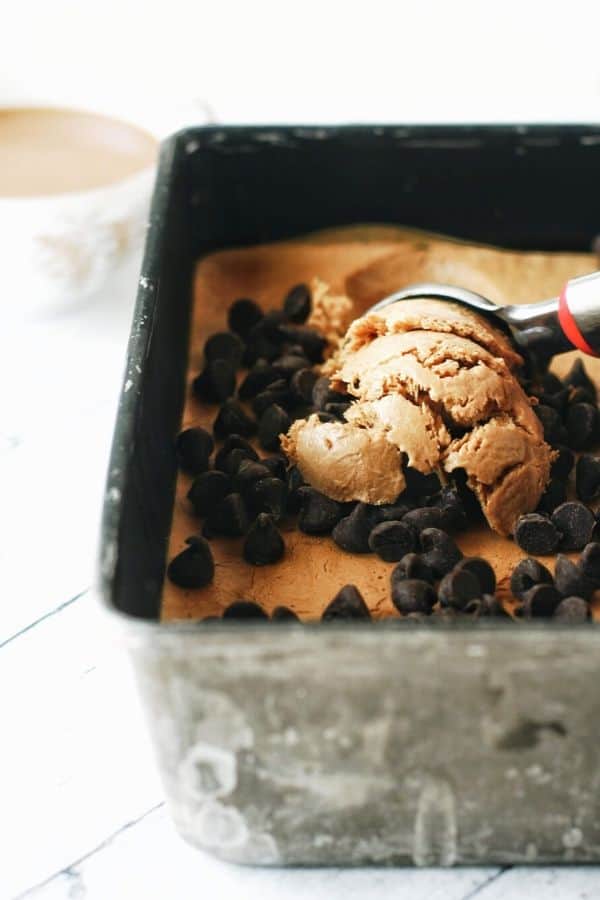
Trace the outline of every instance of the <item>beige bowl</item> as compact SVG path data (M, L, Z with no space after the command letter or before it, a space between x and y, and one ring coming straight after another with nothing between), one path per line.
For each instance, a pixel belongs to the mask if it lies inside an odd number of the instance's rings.
M59 311L98 292L110 276L122 269L135 253L140 251L156 167L155 160L132 174L107 184L89 189L30 196L0 196L1 259L4 288L0 300L7 312L26 317ZM174 104L167 109L156 105L104 103L68 105L60 101L36 101L4 103L1 108L21 109L28 107L69 108L110 117L142 130L158 143L166 136L184 125L207 122L206 108L200 103Z

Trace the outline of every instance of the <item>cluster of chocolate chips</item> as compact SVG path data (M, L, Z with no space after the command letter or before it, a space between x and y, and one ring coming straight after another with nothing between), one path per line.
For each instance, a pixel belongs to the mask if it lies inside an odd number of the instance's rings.
M444 531L433 527L423 529L419 536L420 552L410 552L404 555L391 572L391 595L393 603L402 616L401 621L418 622L432 620L456 621L465 617L475 618L505 615L503 607L494 595L496 584L494 571L488 562L480 557L464 558L452 538ZM347 584L333 599L323 612L322 621L370 619L370 613L356 586Z
M229 330L212 335L204 346L204 367L192 383L194 395L202 402L221 405L212 427L215 437L221 441L233 434L248 438L256 435L260 446L267 452L276 452L279 448L279 434L287 432L293 420L317 411L324 421L339 418L348 405L348 398L330 390L327 379L319 377L312 367L322 361L327 341L317 330L306 325L311 309L311 293L306 285L298 284L289 291L281 307L264 313L253 300L245 298L235 301L229 309L228 318ZM238 387L238 373L241 368L247 370Z
M510 618L495 594L496 582L494 570L486 559L475 557L463 557L453 541L446 533L434 528L423 529L420 540L424 552L406 554L391 572L391 599L402 617L378 620L403 624L451 624L494 617ZM512 594L521 602L514 611L517 618L550 619L563 624L580 624L591 620L590 599L594 591L600 587L600 544L593 542L587 545L576 563L561 554L557 557L554 577L538 560L529 557L519 562L513 571L510 583ZM321 622L371 621L371 613L356 585L348 584L341 588L322 613ZM255 602L237 601L225 611L224 618L269 618ZM272 621L298 621L294 613L284 607L278 607L271 616Z
M465 558L449 532L462 530L467 525L469 496L462 496L458 487L447 487L431 492L432 482L413 472L409 477L409 488L394 505L380 507L357 503L350 513L339 520L332 530L333 540L345 551L363 553L374 552L386 562L396 562L390 577L391 599L398 612L411 621L424 621L429 617L447 620L505 615L502 605L495 597L496 579L491 565L482 558ZM356 586L347 584L327 606L322 615L322 621L349 619L370 619L370 613Z
M590 542L584 548L578 561L574 562L561 553L557 556L554 575L537 560L529 557L520 561L513 571L510 583L512 594L523 602L516 612L528 618L551 618L565 623L584 622L591 618L591 614L589 602L594 591L600 587L600 543Z
M536 511L520 517L516 524L514 537L516 542L525 552L535 555L549 555L557 552L581 551L587 544L600 538L597 517L588 505L600 497L600 459L586 452L600 440L600 413L598 409L596 388L586 372L582 360L576 360L570 371L562 381L551 373L546 373L535 383L525 384L527 391L538 400L535 410L543 426L545 440L554 449L556 456L552 466L550 481ZM567 483L575 466L575 500L567 500Z
M297 527L309 535L331 536L340 549L354 553L374 553L386 562L397 563L391 573L391 598L398 611L413 622L431 616L445 620L506 615L495 597L495 574L488 562L479 558L464 558L449 532L465 529L469 515L470 493L455 486L439 489L439 480L408 470L408 488L394 504L374 506L363 503L338 503L304 484L298 469L292 465L285 474L284 490L276 498L268 513L260 513L246 532L243 557L255 564L273 562L284 552L282 539L273 558L265 554L265 549L274 546L273 538L257 542L258 551L249 547L263 521L273 529L273 517L297 514ZM267 496L266 476L264 462L251 456L243 458L232 476L213 468L195 478L188 496L199 513L206 516L204 534L210 536L215 516L214 510L223 509L223 502L228 501L237 509L236 526L229 534L241 535L243 514L234 497L246 497L255 493ZM345 585L322 613L323 622L371 618L368 608L355 585ZM235 602L225 611L224 618L269 618L255 602L245 600ZM219 500L214 493L208 501L203 486L217 477L221 489L224 475L230 478L228 486L237 486L243 493L227 493ZM214 461L219 464L241 447L243 439L235 437L233 449L227 440ZM172 561L169 572L171 579L176 581L172 570L186 554L197 551L199 539ZM286 615L280 607L272 617L276 621L290 621L294 614ZM202 488L200 506L198 511L198 485Z
M286 432L293 421L316 411L324 422L339 419L349 404L346 397L329 389L328 378L320 377L312 368L322 360L326 342L319 332L305 324L311 312L311 295L307 286L299 283L287 293L281 308L264 313L253 300L245 298L234 301L228 312L229 330L213 334L204 345L204 367L193 382L192 391L201 402L220 405L211 433L198 426L180 432L175 446L180 467L194 479L187 495L195 514L204 520L202 535L188 538L188 547L170 562L167 576L177 585L188 588L203 587L213 579L214 564L207 540L216 536L244 538L243 557L249 564L262 566L277 562L285 553L285 544L278 525L286 515L299 513L307 531L319 533L321 511L302 493L311 491L279 452L279 435ZM271 455L260 457L248 439L256 436L259 446ZM242 368L247 370L241 380L237 375ZM222 444L215 453L216 441Z
M224 620L239 619L243 620L268 621L276 623L287 623L298 622L299 620L295 613L287 607L283 606L279 606L274 609L270 617L268 615L259 604L248 600L238 600L228 606L225 610L222 617ZM218 617L211 617L210 621L219 621ZM203 621L209 621L209 619L204 619Z
M277 562L284 554L284 541L277 524L286 516L288 497L288 476L285 458L278 454L260 458L252 445L241 435L233 434L226 437L220 449L211 457L214 447L213 437L206 430L196 427L182 431L177 440L177 451L181 467L194 477L187 496L194 513L203 520L202 535L188 538L189 547L173 559L168 568L168 576L176 585L189 588L204 586L212 580L214 565L208 541L216 536L243 538L243 556L248 563L260 566ZM201 554L204 561L203 570L199 560Z

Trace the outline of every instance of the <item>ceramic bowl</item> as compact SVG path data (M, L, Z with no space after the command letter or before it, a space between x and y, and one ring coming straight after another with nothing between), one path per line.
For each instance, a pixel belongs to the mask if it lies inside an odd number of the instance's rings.
M4 288L0 301L6 312L28 317L54 313L87 299L101 290L110 276L118 272L141 249L156 166L151 164L132 175L101 187L83 191L40 196L0 197L0 220L1 252ZM110 116L142 129L157 139L157 146L163 138L185 125L207 122L207 110L201 102L161 104L125 102L67 103L61 98L0 102L2 108L38 107L42 106L68 108Z

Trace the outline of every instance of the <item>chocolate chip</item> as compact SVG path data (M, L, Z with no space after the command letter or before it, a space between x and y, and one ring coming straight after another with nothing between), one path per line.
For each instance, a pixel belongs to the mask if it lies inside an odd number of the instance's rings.
M588 503L593 500L597 499L600 494L600 459L586 454L582 454L577 461L576 470L576 492L579 499L584 502Z
M311 295L309 287L305 283L300 283L290 289L283 302L283 310L289 321L300 324L305 322L309 316L311 311Z
M462 554L452 537L442 529L434 527L430 527L423 530L420 535L419 543L423 552L428 552L434 549L441 549L449 555L455 556L455 563L462 558Z
M520 561L513 570L510 581L510 588L513 595L518 599L522 599L527 591L534 586L538 584L553 584L553 577L549 570L537 560L529 557Z
M240 600L229 605L223 613L222 618L227 620L232 619L255 620L267 620L268 617L265 611L256 603L252 601Z
M313 387L312 394L312 401L317 410L324 410L326 404L330 403L345 402L347 399L346 395L340 393L330 388L330 379L325 376L321 376L316 381Z
M288 469L287 476L287 486L288 490L287 503L287 511L292 514L296 513L300 510L302 503L301 496L298 492L305 484L303 477L297 466L292 466Z
M246 533L248 526L248 516L244 502L239 493L230 493L208 513L203 532L207 538L216 535L231 537L239 537Z
M282 355L301 356L305 355L302 347L298 344L291 343L285 340L281 345L281 351ZM305 365L309 365L308 360Z
M252 565L261 566L275 563L283 557L285 550L283 538L274 523L272 516L267 513L260 513L249 529L244 542L243 551L244 559Z
M195 397L199 400L206 403L221 403L234 394L236 387L236 377L235 368L230 360L218 358L207 363L204 369L194 380L192 384L192 389Z
M583 550L579 561L579 565L584 575L596 585L600 585L600 544L593 542L586 545Z
M231 475L235 475L243 461L250 461L255 462L259 459L253 448L234 448L225 453L219 452L215 461L215 468L225 472Z
M424 474L409 466L406 466L404 472L406 483L406 491L410 496L422 498L437 494L440 490L440 481L438 475L435 473Z
M229 329L244 338L245 338L253 327L262 320L263 316L262 310L254 300L247 298L239 298L230 305L228 313L228 323Z
M451 537L444 530L437 528L427 528L420 532L419 541L423 559L439 578L445 575L462 559L462 553Z
M594 395L589 391L581 387L567 389L569 402L571 404L575 404L582 403L591 405L595 407L596 405L596 400Z
M427 505L439 508L443 512L445 526L450 530L454 531L461 531L465 529L468 523L466 510L462 499L456 487L448 485L444 487L430 498Z
M551 466L551 476L553 479L566 480L572 470L575 460L575 456L571 449L563 445L560 445L555 447L559 455L554 461Z
M226 460L233 449L241 449L245 451L248 459L253 459L258 460L258 455L251 444L239 434L231 434L225 438L222 446L215 455L215 468L225 471Z
M509 617L500 600L494 594L485 594L481 597L473 600L469 602L463 611L467 615L477 619L484 617Z
M243 358L247 364L251 364L260 359L264 359L270 362L281 354L281 348L284 341L283 337L279 332L279 328L285 321L283 310L273 309L267 312L258 323L251 328L246 339L246 351Z
M273 611L271 617L271 621L275 623L285 623L298 622L300 621L297 615L292 610L285 606L281 605L276 607Z
M539 386L542 391L549 394L555 394L563 389L563 383L553 372L546 372L539 377Z
M461 615L477 620L485 615L482 596L469 601L464 608L459 611ZM440 611L443 609L452 609L452 607L439 607Z
M464 609L471 601L480 597L482 592L478 578L471 572L466 569L454 568L443 577L438 587L438 598L442 606L451 606L460 610Z
M286 481L287 477L287 460L282 455L274 455L272 456L261 458L261 463L269 469L273 477L281 479L282 481Z
M459 571L465 570L470 572L478 581L480 588L480 595L494 595L496 588L496 578L494 570L488 561L480 557L468 557L462 559L455 565L454 570Z
M553 394L541 393L539 396L540 403L546 406L552 407L559 415L562 418L566 412L568 404L571 398L571 389L567 388L564 388Z
M554 576L554 583L557 590L562 597L577 596L581 597L585 599L589 599L593 591L593 584L586 577L581 567L562 554L558 554L556 561Z
M260 360L269 362L276 358L280 353L280 346L281 342L276 332L276 328L271 327L271 323L267 316L264 316L262 320L255 325L248 334L246 341L246 346L243 357L243 364L249 367L253 366Z
M403 521L412 526L419 533L425 529L432 528L443 529L446 524L446 517L443 510L437 507L420 507L411 510L403 517Z
M387 521L375 526L371 532L368 543L371 550L386 562L397 562L404 556L415 549L416 541L416 534L414 529L403 521Z
M267 477L253 482L245 495L250 509L254 514L267 513L271 515L276 522L280 521L286 511L287 493L287 486L282 480L272 477Z
M167 574L169 578L175 585L185 588L200 588L205 586L213 580L214 574L214 562L210 547L205 539L199 536L192 536L186 539L188 547L172 559L167 568Z
M488 594L484 594L481 600L482 608L480 615L498 617L511 618L501 602L497 596Z
M266 312L259 326L266 335L280 345L284 342L284 336L281 332L281 328L286 324L287 318L283 310L277 309L273 309Z
M243 461L256 461L256 456L249 453L246 449L238 448L233 448L226 456L221 458L221 470L234 477Z
M278 371L281 378L289 381L296 372L304 370L310 365L309 360L303 355L285 354L273 360L272 366Z
M195 478L188 492L187 496L192 505L197 516L205 516L232 491L232 485L231 478L226 474L217 470L204 472Z
M180 467L186 472L193 475L203 472L208 469L210 455L214 448L214 441L209 432L200 427L193 427L180 432L176 440L176 452Z
M291 405L288 409L293 420L295 421L299 419L307 419L316 412L313 406L309 406L303 403L299 402Z
M280 374L272 365L263 360L259 360L248 372L241 384L238 390L238 396L240 400L247 401L252 399L269 387L270 384L280 379Z
M391 594L394 605L400 613L407 615L413 613L431 614L432 609L436 601L436 595L434 589L428 582L418 579L403 579L393 581Z
M313 400L313 389L319 377L313 369L309 368L305 368L295 372L290 380L290 388L296 397L306 404L312 404Z
M334 527L332 533L333 540L344 551L352 553L370 553L369 537L373 529L380 521L377 507L362 503L358 503L350 514L341 519Z
M330 533L335 526L345 514L345 508L343 504L337 502L308 486L298 488L297 493L300 497L301 506L298 524L299 529L308 534L323 534Z
M595 523L594 515L583 503L576 501L570 501L560 505L552 514L552 521L557 530L563 535L560 544L560 549L564 551L582 550L586 544L590 542Z
M591 613L589 605L581 596L569 596L562 600L555 609L553 616L554 620L564 624L575 624L587 622L591 617Z
M261 461L247 460L243 460L240 464L234 478L234 486L237 491L244 495L248 492L253 484L259 480L271 477L270 469Z
M265 410L260 419L258 427L258 438L263 449L272 451L279 449L280 443L279 435L287 433L291 425L291 420L288 414L282 407L277 404L273 404Z
M551 444L560 443L564 443L567 436L560 414L553 408L543 404L539 404L533 408L542 424L545 441Z
M377 522L392 521L397 521L402 520L407 513L413 508L409 501L399 500L394 503L388 504L384 504L372 507L377 517Z
M548 484L541 498L536 511L543 514L551 515L555 508L566 501L566 486L564 480L555 479L551 479Z
M540 617L548 617L552 616L560 601L560 596L553 585L545 584L538 584L526 591L523 597L523 604L521 612L525 618Z
M529 513L519 517L515 526L514 538L519 547L529 554L540 555L547 555L553 553L556 549L560 539L560 535L553 521L549 518L538 513Z
M578 358L576 358L570 370L563 379L563 383L568 386L578 388L583 388L589 392L592 397L596 398L596 388L594 383L588 375L582 360Z
M293 492L306 485L305 481L300 470L295 464L289 467L287 474L288 476L288 491Z
M281 325L278 330L279 334L284 340L301 346L304 353L310 362L315 363L323 362L323 353L327 345L327 340L316 330L304 325Z
M332 415L339 420L344 421L344 415L351 405L349 402L338 403L327 403L325 406L324 412L328 413Z
M256 422L248 416L237 401L229 398L221 407L213 425L214 434L219 438L223 439L230 435L237 434L243 437L248 437L253 435L256 430Z
M569 446L575 450L583 450L589 448L594 442L597 435L598 421L598 411L596 407L588 403L575 403L569 407L566 417L566 424Z
M253 411L259 420L267 409L275 404L285 408L293 402L293 394L285 381L281 379L276 382L274 382L264 391L258 394L254 399L252 403Z
M205 361L209 362L218 359L226 359L230 361L235 368L239 367L244 351L244 344L240 337L229 331L217 333L211 336L206 342L204 348Z
M421 581L425 581L433 585L436 579L436 574L419 553L410 552L403 557L393 569L391 575L391 579L392 587L395 581L410 579L416 579Z
M322 617L322 622L330 622L352 620L368 620L371 618L369 610L360 592L355 585L350 584L343 586L323 612Z

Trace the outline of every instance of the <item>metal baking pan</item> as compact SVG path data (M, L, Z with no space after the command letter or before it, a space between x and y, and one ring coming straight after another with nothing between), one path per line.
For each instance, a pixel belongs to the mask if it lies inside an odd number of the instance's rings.
M514 626L414 629L361 625L160 624L158 612L176 475L173 445L183 403L193 265L200 256L216 249L279 239L325 227L361 222L396 223L512 247L587 250L600 222L600 127L431 127L189 128L166 141L161 156L107 484L98 585L103 604L116 615L127 637L174 821L185 839L227 860L259 864L484 864L600 861L600 632L596 627Z

